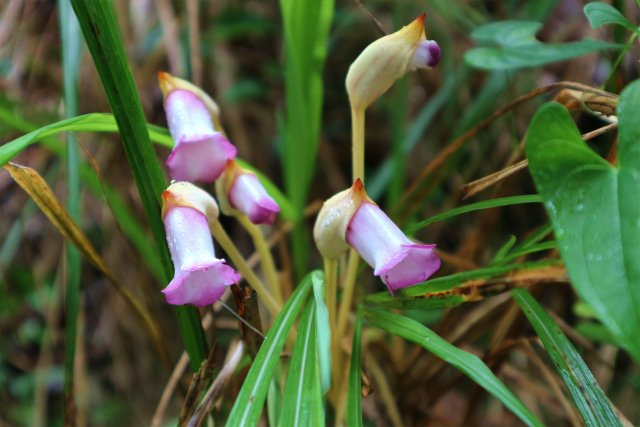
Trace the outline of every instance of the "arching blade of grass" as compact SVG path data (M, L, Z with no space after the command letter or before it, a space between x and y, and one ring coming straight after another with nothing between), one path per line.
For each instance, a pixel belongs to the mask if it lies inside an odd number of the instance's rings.
M460 214L489 208L528 203L542 203L542 198L538 195L525 195L523 196L515 196L489 200L471 204L452 209L419 222L413 226L407 227L404 231L407 235L411 235L417 231L427 226L432 223L440 221Z
M323 98L323 89L322 74L326 57L328 35L333 16L334 0L301 1L297 0L280 0L284 30L285 59L286 117L280 153L283 165L285 189L300 217L306 203L308 190L314 173L321 119ZM308 228L299 222L292 232L294 261L298 277L303 277L308 259Z
M387 292L383 292L365 297L365 302L381 307L401 309L426 309L455 306L468 302L478 301L516 288L543 281L567 281L568 277L566 269L561 261L537 261L505 266L494 266L456 274L427 281L417 285L398 290L395 298Z
M264 403L273 375L275 368L286 340L300 309L312 286L312 275L318 275L322 278L322 272L314 271L306 276L298 286L283 308L270 329L259 351L245 380L227 421L227 425L238 427L256 425L262 411Z
M118 132L119 130L113 115L104 113L93 113L57 122L40 128L0 106L0 121L7 125L23 132L30 132L23 136L0 147L0 164L4 164L30 145L41 140L51 148L53 144L59 144L59 141L48 141L47 138L60 132L66 131L75 132L79 131L100 132ZM277 186L258 170L240 159L235 159L240 165L255 172L269 194L274 198L281 208L280 214L285 220L296 221L299 217L292 204ZM167 129L153 124L147 124L147 128L151 141L169 148L173 147L174 143Z
M526 289L517 289L510 292L520 306L539 336L578 408L587 426L623 426L612 408L608 399L593 376L591 372L573 346L553 319Z
M167 186L150 141L143 112L120 38L111 3L107 0L70 0L80 23L81 29L99 75L122 138L123 144L162 263L166 284L173 277L173 268L167 244L163 222L160 215L161 207L161 193ZM191 368L195 373L206 356L203 334L196 309L192 307L176 306L178 321L186 349L189 355Z
M299 323L296 343L290 365L285 388L282 410L278 425L282 427L323 426L323 411L318 366L317 349L318 351L316 312L317 308L315 298L308 298Z
M65 210L45 181L32 169L26 167L10 164L3 165L9 172L14 180L19 184L36 203L53 224L63 235L68 241L72 243L87 260L106 276L130 307L148 333L159 353L164 359L168 366L171 366L170 359L165 340L161 337L158 327L151 319L148 312L143 305L118 278L106 264L86 236Z
M66 271L65 308L66 312L65 343L64 417L66 425L75 425L74 374L79 296L81 265L81 258L80 253L71 242L66 242ZM67 118L77 116L78 112L78 102L77 80L82 46L79 25L69 0L59 0L58 6L62 52L64 103ZM81 205L78 148L77 143L71 135L67 135L67 210L70 216L74 221L79 222L81 217Z
M362 305L358 307L354 329L348 385L347 422L347 426L359 427L363 426L361 402L361 346L362 324Z
M478 384L498 399L521 420L529 426L543 426L539 419L528 410L477 356L466 352L450 344L425 326L411 319L378 309L365 308L364 317L370 323L390 333L415 343L421 346L460 370Z

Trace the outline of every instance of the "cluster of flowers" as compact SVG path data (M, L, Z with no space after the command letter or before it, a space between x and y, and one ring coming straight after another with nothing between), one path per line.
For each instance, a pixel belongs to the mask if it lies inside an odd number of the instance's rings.
M374 275L379 276L394 296L396 290L423 282L440 268L440 260L433 250L436 245L419 245L409 240L385 213L368 197L354 163L355 182L352 188L339 193L326 201L318 216L314 229L314 235L318 248L325 258L336 258L351 246L374 270ZM394 82L408 72L419 68L430 69L436 66L440 60L441 50L436 41L426 39L424 31L424 14L408 25L394 33L381 38L367 47L350 67L346 80L346 85L353 113L363 115L366 108L391 87ZM364 134L358 137L354 136L354 154L357 150L357 144L364 144ZM364 172L364 164L359 168Z
M169 247L176 271L174 278L164 291L168 304L190 304L204 306L213 303L223 295L226 286L237 282L241 276L215 256L209 221L217 221L219 210L214 198L190 182L216 182L215 188L222 212L227 215L247 216L253 224L272 224L279 207L267 193L255 174L239 166L234 160L237 150L226 138L220 124L218 106L207 94L193 84L161 72L159 76L170 133L176 144L167 162L174 183L162 194L163 206L162 211ZM315 241L322 255L330 259L337 258L350 247L354 248L395 295L395 291L424 281L440 267L440 261L433 249L436 245L423 245L412 242L367 195L361 180L357 179L351 188L337 194L326 201L318 216L314 229ZM351 67L346 82L352 109L362 112L400 77L417 68L433 68L440 60L440 48L435 41L426 40L424 33L424 15L399 31L378 40L365 49Z
M192 304L199 307L209 305L221 297L226 287L238 281L241 276L222 260L215 257L209 222L217 220L219 213L218 205L211 195L191 183L195 181L216 182L216 192L222 212L226 215L240 216L246 215L253 224L273 224L279 206L268 194L254 173L239 166L235 160L237 150L224 136L219 119L219 109L215 102L203 91L190 83L161 72L159 77L169 129L175 145L167 162L173 182L162 194L162 217L164 221L168 244L175 268L175 277L163 291L169 304Z

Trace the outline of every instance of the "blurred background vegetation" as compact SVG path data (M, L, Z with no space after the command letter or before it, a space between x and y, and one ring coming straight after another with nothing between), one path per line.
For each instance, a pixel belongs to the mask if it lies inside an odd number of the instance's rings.
M537 37L543 42L558 43L592 38L626 44L630 32L609 25L592 31L583 12L584 0L493 0L369 0L363 4L388 32L396 31L424 12L427 37L440 43L443 58L435 70L410 73L367 110L367 189L371 197L404 226L469 202L536 192L527 170L519 172L501 184L464 201L461 186L524 159L521 143L534 110L554 94L530 100L476 135L421 190L420 197L410 206L401 203L404 191L445 146L506 104L536 88L559 81L579 82L615 93L639 76L640 44L634 42L616 69L612 68L620 52L606 51L552 64L510 71L482 71L466 64L462 55L477 45L469 33L483 24L505 20L526 20L544 23ZM239 155L284 189L281 156L283 119L285 112L282 14L276 1L115 0L120 33L148 123L167 126L156 73L163 70L201 85L221 105L223 124ZM0 174L0 425L63 425L65 243L60 234L4 169ZM131 311L98 271L83 261L81 276L80 330L76 355L78 426L149 425L171 372L159 359ZM458 346L481 357L532 411L552 425L573 425L580 416L556 390L564 387L531 327L508 295L454 308L406 312ZM520 421L470 380L416 346L371 329L363 335L364 366L382 366L398 407L390 408L374 382L372 394L363 401L365 425L388 425L396 409L406 425L520 425ZM6 143L34 129L65 118L60 26L56 1L4 0L0 5L0 142ZM338 0L335 5L324 75L324 96L318 155L309 195L306 232L310 230L321 201L351 185L351 131L349 103L343 82L350 64L367 45L384 33L354 0ZM640 373L627 354L609 343L610 337L578 300L568 284L548 284L530 288L578 348L611 402L634 423L640 421ZM416 234L419 239L437 244L444 264L436 277L487 266L513 235L520 241L548 221L542 205L526 204L481 211L438 222ZM141 260L140 247L133 247L113 218L124 214L118 205L105 205L101 187L81 173L81 228L131 291L143 297L169 337L171 356L177 360L183 350L174 313L165 303L156 271ZM87 153L80 151L81 164L89 165L89 154L99 169L103 184L116 192L133 215L125 219L151 240L140 201L118 133L77 133ZM38 170L63 202L67 197L64 137L62 133L51 142L26 149L14 161ZM78 114L110 111L98 74L84 44L78 46ZM221 367L231 340L238 337L237 321L224 310L217 312L207 336ZM247 258L253 252L249 236L233 221L223 217L223 224ZM233 380L215 414L224 421L242 383L246 367ZM275 253L286 278L294 278L289 239L278 239ZM189 381L189 374L166 409L171 418L178 415ZM638 6L632 1L617 0L613 3L633 23L639 22ZM365 273L361 293L368 294L386 289L380 280ZM607 134L591 140L593 148L606 155L615 137ZM597 118L584 114L577 119L582 133L603 126ZM316 269L323 261L313 247L306 262ZM554 249L534 254L530 259L558 257ZM282 219L273 230L275 236L291 227ZM171 150L156 147L162 165ZM188 15L189 4L197 4L197 13Z

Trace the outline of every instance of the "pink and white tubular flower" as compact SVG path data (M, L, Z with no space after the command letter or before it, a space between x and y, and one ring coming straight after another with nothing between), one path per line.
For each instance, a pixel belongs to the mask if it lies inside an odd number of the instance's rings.
M192 304L200 308L213 303L221 297L227 286L238 282L242 277L220 259L215 258L213 241L207 220L216 221L218 216L218 208L213 198L206 192L187 182L175 182L162 193L162 217L164 221L168 244L175 269L175 276L168 286L162 291L166 297L167 303L174 305Z
M220 203L220 208L225 215L235 216L239 214L245 214L253 224L273 224L276 215L280 210L279 206L268 194L256 175L252 172L239 166L234 160L229 160L220 178L216 183L216 194Z
M165 109L170 133L175 143L174 147L166 163L169 167L172 180L212 182L218 178L224 169L227 160L235 158L237 150L214 125L214 121L218 124L217 111L211 111L210 105L216 105L211 99L202 99L203 91L193 92L192 86L182 85L180 80L172 77L166 73L159 73L160 84L165 96Z
M337 194L326 201L318 216L314 229L314 235L318 248L324 257L335 258L345 251L349 246L353 247L374 270L374 275L379 276L395 297L395 290L424 282L440 267L441 261L432 249L437 245L422 245L412 242L404 234L378 206L368 197L360 180L357 180L352 188Z

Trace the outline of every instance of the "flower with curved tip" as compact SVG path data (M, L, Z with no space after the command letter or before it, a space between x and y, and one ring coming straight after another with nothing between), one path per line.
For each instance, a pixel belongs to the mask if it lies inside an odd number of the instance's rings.
M369 45L358 57L350 67L346 80L347 91L353 109L363 110L390 88L392 84L408 72L420 68L430 69L436 66L440 60L441 50L437 42L425 39L424 24L425 13L411 23L394 33L381 38Z
M374 268L374 275L379 276L394 297L396 290L423 282L429 278L440 266L440 260L433 250L436 245L422 245L412 242L404 234L378 206L368 197L360 180L357 180L352 188L339 193L326 201L318 216L314 229L315 241L322 255L328 258L336 258L350 246L354 248L367 263Z
M171 76L166 73L159 73L160 85L165 98L164 104L170 133L176 143L166 163L169 167L171 177L175 180L213 182L218 178L224 169L227 160L235 158L237 150L224 136L219 125L219 110L216 104L207 96L204 100L201 96L205 93L200 90L196 93L192 90L194 86Z
M253 224L273 224L276 215L280 210L278 204L270 197L261 183L253 172L241 167L233 160L229 160L220 178L216 183L216 193L220 203L220 208L225 215L235 216L241 213L246 215Z
M187 182L175 182L162 193L162 216L165 226L168 244L175 269L175 277L163 291L169 304L177 305L192 304L200 308L213 303L221 297L227 286L238 282L241 276L229 266L224 264L224 260L215 258L213 242L207 220L216 221L218 216L218 208L214 199L204 191Z

